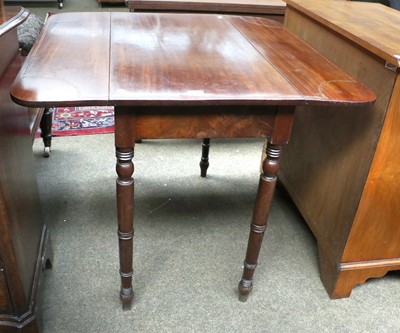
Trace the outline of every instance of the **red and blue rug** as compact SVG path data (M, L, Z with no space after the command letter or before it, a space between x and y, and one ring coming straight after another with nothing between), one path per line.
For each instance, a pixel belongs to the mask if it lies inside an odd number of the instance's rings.
M95 134L114 133L114 108L110 106L94 106L90 107L73 107L53 108L52 136L62 136L85 135Z

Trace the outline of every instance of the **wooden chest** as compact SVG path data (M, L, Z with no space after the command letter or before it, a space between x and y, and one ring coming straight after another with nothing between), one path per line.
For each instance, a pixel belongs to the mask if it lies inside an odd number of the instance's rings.
M348 297L355 285L364 283L368 278L384 276L389 270L400 270L400 206L398 202L400 191L400 79L399 75L400 59L400 12L380 4L345 1L288 0L286 9L285 26L310 44L333 62L372 89L378 97L375 105L361 112L330 112L307 109L296 113L291 142L283 154L280 178L317 239L320 258L321 278L331 298Z

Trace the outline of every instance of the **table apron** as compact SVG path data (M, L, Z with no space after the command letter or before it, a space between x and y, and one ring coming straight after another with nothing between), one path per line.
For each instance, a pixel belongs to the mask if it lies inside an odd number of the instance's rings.
M205 109L196 107L195 108L185 107L174 108L170 107L137 107L133 108L125 107L115 107L115 123L116 145L122 147L131 146L136 138L145 139L193 138L239 138L272 137L276 129L276 124L280 114L274 106L265 106L252 108L246 107L235 108L231 111L225 107L213 107Z

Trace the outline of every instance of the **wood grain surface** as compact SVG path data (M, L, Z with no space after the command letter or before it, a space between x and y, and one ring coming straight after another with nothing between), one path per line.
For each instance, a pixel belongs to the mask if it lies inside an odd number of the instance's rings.
M400 35L399 31L400 23L400 16L397 10L377 3L345 1L341 2L339 7L336 1L293 0L286 0L287 4L342 35L364 48L381 57L397 67L400 67Z
M214 0L128 0L127 4L130 9L139 10L178 11L213 12L251 14L278 14L283 15L285 10L285 3L281 0L220 0L218 1Z
M64 101L73 106L82 105L106 105L108 101L108 95L110 32L110 13L97 13L93 15L89 13L64 13L50 16L35 45L27 57L19 76L20 86L18 100L46 101L48 105L63 105Z
M245 105L256 104L265 105L288 104L294 105L309 104L369 104L376 98L371 91L338 68L274 21L263 18L212 15L107 13L64 13L51 16L36 45L29 56L11 90L12 95L15 101L28 106L109 105L141 105L226 104Z

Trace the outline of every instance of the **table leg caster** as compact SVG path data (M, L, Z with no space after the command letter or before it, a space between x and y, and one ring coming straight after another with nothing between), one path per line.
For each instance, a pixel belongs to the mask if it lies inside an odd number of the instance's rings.
M50 155L50 147L45 147L44 150L43 154L45 158L46 157L49 157Z
M251 280L246 280L242 279L239 283L238 290L239 288L239 295L238 297L239 301L244 302L246 302L251 291L252 291L253 285Z
M129 310L132 308L132 304L134 296L134 294L132 288L127 288L129 289L123 288L121 288L120 297L120 299L122 303L122 307L124 311Z

